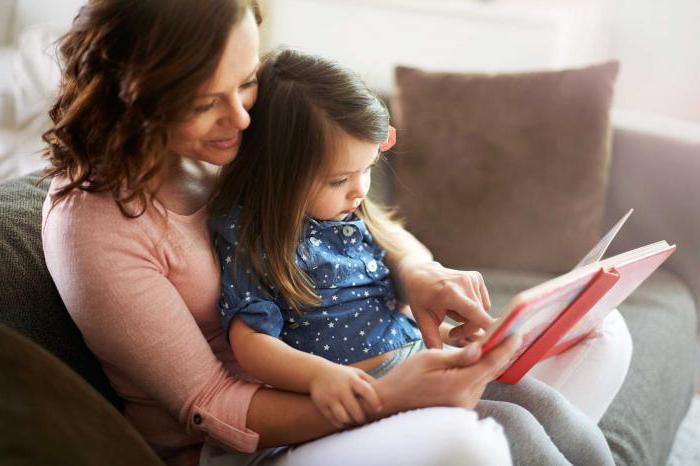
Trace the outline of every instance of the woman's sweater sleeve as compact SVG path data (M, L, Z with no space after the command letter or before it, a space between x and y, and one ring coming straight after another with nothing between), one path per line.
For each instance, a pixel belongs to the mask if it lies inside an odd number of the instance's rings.
M48 212L48 201L44 208L43 241L47 265L69 313L81 331L88 346L97 356L117 391L126 396L128 416L130 396L136 409L130 419L149 441L159 443L158 436L168 434L161 417L149 415L148 408L139 412L139 407L152 401L156 408L163 408L180 423L180 431L201 440L208 437L234 450L251 453L258 445L258 434L245 427L250 400L259 386L238 380L219 361L176 287L166 276L167 258L158 257L157 243L144 225L144 221L124 219L116 207L107 203L73 202L69 199Z

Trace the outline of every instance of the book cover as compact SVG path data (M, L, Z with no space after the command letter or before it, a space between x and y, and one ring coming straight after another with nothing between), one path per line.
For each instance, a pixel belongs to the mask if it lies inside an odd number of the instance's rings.
M485 333L483 351L487 352L513 333L518 332L523 336L521 345L499 378L501 382L516 383L533 366L542 359L564 351L582 339L659 267L676 249L675 245L670 245L664 240L601 260L609 245L632 212L631 209L593 248L572 271L517 294L508 304L504 313Z

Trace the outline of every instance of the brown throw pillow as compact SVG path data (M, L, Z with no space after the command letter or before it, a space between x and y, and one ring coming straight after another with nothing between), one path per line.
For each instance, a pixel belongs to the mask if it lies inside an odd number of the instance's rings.
M609 160L609 110L619 63L611 62L585 68L560 71L493 75L428 72L402 67L396 68L397 92L392 104L399 142L392 160L396 173L395 198L410 230L432 250L438 260L445 265L467 269L491 267L549 272L560 272L572 267L596 243L600 231L607 185Z

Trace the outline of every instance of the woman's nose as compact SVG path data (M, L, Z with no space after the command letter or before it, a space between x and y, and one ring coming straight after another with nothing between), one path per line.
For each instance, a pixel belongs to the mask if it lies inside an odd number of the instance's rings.
M242 131L246 129L250 124L250 116L247 109L245 108L240 100L237 100L232 102L227 108L227 113L224 117L228 126L230 126Z

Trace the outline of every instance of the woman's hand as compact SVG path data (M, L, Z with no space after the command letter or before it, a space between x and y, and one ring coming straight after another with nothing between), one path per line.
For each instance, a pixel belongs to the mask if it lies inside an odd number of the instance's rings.
M439 328L446 316L463 323L450 332L455 340L466 340L481 328L487 327L494 321L486 312L491 306L488 292L481 274L475 271L460 271L446 268L437 262L424 262L402 264L399 273L399 279L405 297L409 304L426 344L430 348L442 348L442 341Z
M472 342L479 341L481 337L485 334L484 330L479 326L475 324L467 322L456 326L447 322L443 322L439 327L439 332L441 340L444 344L456 347L463 347Z
M520 344L521 336L517 334L510 337L486 354L482 356L480 343L471 343L459 351L428 350L420 352L399 364L385 376L373 383L384 407L381 413L381 417L412 409L436 406L449 406L473 409L479 400L487 384L498 377Z
M352 367L333 364L329 364L312 378L310 385L310 395L313 402L325 418L337 428L363 424L367 421L365 409L358 399L364 400L364 406L369 407L371 412L379 412L382 408L381 401L372 384L376 380L361 369Z

